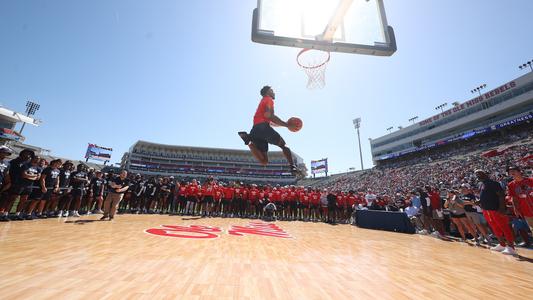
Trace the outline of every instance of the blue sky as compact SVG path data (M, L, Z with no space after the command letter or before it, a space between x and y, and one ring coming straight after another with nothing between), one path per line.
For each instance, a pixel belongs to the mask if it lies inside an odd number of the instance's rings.
M23 112L26 100L32 99L42 105L36 117L43 120L42 126L25 128L27 143L50 149L57 156L82 159L88 142L114 148L113 161L119 161L123 153L138 139L168 144L245 149L235 132L249 129L259 97L259 89L266 84L272 85L277 92L276 111L280 117L300 116L304 122L304 128L298 134L279 129L289 146L307 161L328 157L331 172L342 172L351 167L360 167L352 118L362 117L361 137L365 167L372 165L368 139L384 135L388 126L408 125L410 117L417 115L422 119L435 113L434 107L442 102L464 101L471 98L470 89L485 82L490 89L523 74L518 65L533 58L533 40L531 36L533 1L476 1L440 0L385 1L387 16L396 33L398 50L391 58L333 53L326 75L327 86L321 90L307 91L305 74L296 66L297 49L256 44L250 41L251 16L256 0L139 1L111 0L76 1L57 0L51 1L0 1L0 104Z

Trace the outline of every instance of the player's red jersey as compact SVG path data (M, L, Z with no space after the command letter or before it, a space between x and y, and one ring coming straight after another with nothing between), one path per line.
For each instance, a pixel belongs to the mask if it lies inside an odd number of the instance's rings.
M186 195L189 197L193 196L195 197L199 196L198 195L199 190L198 185L194 184L189 184L186 189Z
M345 195L341 193L337 194L337 206L340 207L344 207L346 206Z
M271 121L270 119L265 117L265 113L268 107L272 111L274 107L274 102L272 98L269 96L264 96L261 100L254 116L253 123L254 125Z
M288 201L289 194L288 193L286 190L283 190L281 196L281 201L283 202Z
M224 195L224 199L228 200L232 200L234 196L234 188L232 187L225 187L223 191Z
M278 188L278 189L273 190L273 201L276 202L281 202L282 198L281 200L282 193L281 189Z
M248 200L253 203L257 202L259 197L259 190L256 188L251 188L249 192L249 198Z
M235 193L235 197L239 199L242 199L242 188L240 187L235 187L234 189Z
M356 196L354 195L349 195L351 194L347 195L346 199L346 203L347 207L352 207L356 204L357 200Z
M181 185L180 187L179 185L178 192L178 196L186 196L186 191L187 187L185 185Z
M244 187L242 189L242 199L246 201L248 201L249 197L249 189Z
M508 184L508 190L509 196L518 200L518 206L520 207L515 208L525 217L533 217L533 178L524 178L522 181L518 182L514 180Z
M298 201L302 202L304 197L305 197L306 193L305 191L301 190L297 192L297 195Z
M202 195L205 196L209 196L214 197L215 195L215 189L213 184L205 184L202 188Z
M316 192L311 192L310 197L311 197L310 202L313 205L319 205L320 201L320 193Z
M268 201L273 201L274 194L273 191L269 190L271 191L267 191L266 193L266 197L270 200Z
M293 202L297 201L297 194L296 190L290 190L288 193L288 201Z
M300 198L299 200L303 205L308 206L310 203L310 197L308 193L307 192L303 192L300 194Z
M216 186L215 191L215 200L221 201L220 200L222 199L223 195L223 191L222 187Z

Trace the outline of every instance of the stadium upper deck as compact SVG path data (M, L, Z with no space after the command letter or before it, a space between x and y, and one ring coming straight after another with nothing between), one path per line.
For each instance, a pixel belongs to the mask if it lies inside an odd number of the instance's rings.
M495 130L499 130L508 126L519 124L533 119L533 71L472 99L454 106L450 109L407 127L375 139L371 140L371 152L375 163L418 151L440 146L453 142L479 136Z
M144 141L138 141L124 155L121 163L122 167L133 172L151 176L170 176L204 178L211 176L224 180L269 182L283 184L295 183L295 178L290 172L287 162L283 156L282 152L269 152L269 165L261 166L248 150L221 149L158 144ZM293 157L300 168L305 168L303 159L293 152Z

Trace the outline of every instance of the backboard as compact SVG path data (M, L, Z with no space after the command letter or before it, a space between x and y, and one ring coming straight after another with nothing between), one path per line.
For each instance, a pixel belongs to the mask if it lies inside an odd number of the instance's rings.
M382 0L258 0L257 8L253 11L252 41L265 44L302 48L316 49L331 52L340 52L381 56L391 56L396 50L396 43L393 28L388 25Z

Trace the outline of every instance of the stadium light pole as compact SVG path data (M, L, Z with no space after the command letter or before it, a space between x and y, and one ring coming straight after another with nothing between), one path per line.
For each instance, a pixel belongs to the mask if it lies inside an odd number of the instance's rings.
M471 90L471 93L476 93L476 91L479 95L480 97L481 95L481 89L482 91L485 87L486 89L486 84L483 84Z
M393 130L393 126L390 127L386 129L389 133Z
M444 108L449 104L446 102L444 103L443 103L439 105L436 107L435 106L435 110L439 110L440 109L442 113L444 110Z
M521 70L525 69L529 66L531 72L533 72L533 60L531 60L519 66L520 71Z
M358 138L358 141L360 156L361 170L364 170L362 154L360 138L360 132L359 130L361 122L361 118L357 118L353 120L354 127L356 130Z
M413 124L416 122L415 121L420 117L416 116L411 118L407 121L414 123Z
M31 101L27 101L26 106L25 114L29 117L33 115L39 110L40 106L40 105L36 103ZM26 123L24 122L22 125L21 129L19 132L21 135L23 131Z

